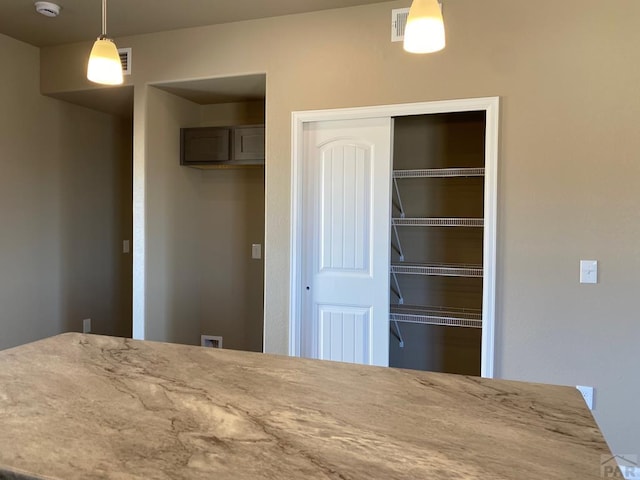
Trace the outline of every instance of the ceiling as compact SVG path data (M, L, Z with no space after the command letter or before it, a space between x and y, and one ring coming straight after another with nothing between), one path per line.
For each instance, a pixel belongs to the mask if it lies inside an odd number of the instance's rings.
M388 0L108 0L108 35L114 38L132 35L214 24L228 23L232 22L383 2ZM57 18L49 18L35 12L34 0L0 0L0 33L39 47L93 40L101 33L101 0L52 0L63 8Z
M225 23L384 2L389 0L108 0L108 35L116 40L120 37L207 25ZM35 0L0 0L0 33L39 47L59 45L83 41L93 41L101 32L101 0L51 0L62 8L57 18L45 17L35 11ZM265 98L266 79L264 75L248 75L250 76L158 84L157 87L200 104L207 104L249 101ZM132 117L133 88L119 87L59 93L54 96L63 100L108 113L128 117Z
M224 103L254 101L264 99L266 95L266 75L262 74L251 75L175 82L162 83L154 84L154 86L173 94L202 105Z

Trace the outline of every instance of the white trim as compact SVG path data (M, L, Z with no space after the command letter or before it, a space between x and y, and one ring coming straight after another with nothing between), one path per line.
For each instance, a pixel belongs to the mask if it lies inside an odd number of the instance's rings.
M303 237L301 215L303 203L302 193L303 171L301 163L304 156L303 152L304 112L292 112L292 145L291 210L291 234L290 279L289 338L289 356L300 356L300 349L301 343L299 318L302 307L301 303L302 275L302 266L300 261L302 250L301 242Z
M495 348L495 310L496 288L497 236L497 196L498 174L499 97L494 97L487 105L485 110L486 114L485 175L484 232L483 299L483 314L481 369L481 376L489 378L494 378Z
M499 122L499 96L478 98L338 109L292 112L292 118L291 241L289 330L289 355L300 356L300 327L299 322L301 306L302 276L300 261L302 253L302 191L304 150L303 139L304 124L312 122L430 114L473 111L486 111L485 193L484 266L482 357L481 376L490 378L494 376L496 267L498 138Z
M265 110L264 114L265 120L264 124L265 132L265 162L263 174L264 186L264 230L262 259L263 273L263 307L262 352L267 353L267 297L266 293L267 279L267 266L268 256L267 245L270 245L270 241L267 240L270 232L267 228L267 222L269 205L267 201L268 196L269 182L267 182L267 177L270 164L268 160L269 150L267 143L269 140L269 122L266 121L269 110L269 105L268 98L268 94L265 98ZM269 90L269 77L265 75L265 91Z
M132 192L133 202L133 250L132 273L132 338L145 341L147 329L145 321L146 317L146 207L146 136L139 133L146 131L146 108L148 87L144 86L143 95L136 94L134 98L133 168Z
M499 105L499 97L483 97L478 98L436 101L430 102L361 107L336 109L307 111L292 112L293 127L297 126L303 123L336 120L345 120L365 118L390 117L457 112L490 110L495 105Z

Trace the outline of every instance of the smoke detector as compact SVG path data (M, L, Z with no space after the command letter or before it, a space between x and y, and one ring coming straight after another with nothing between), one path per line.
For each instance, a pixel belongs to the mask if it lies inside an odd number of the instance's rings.
M45 16L50 17L56 17L59 15L61 8L60 6L54 3L43 1L36 1L35 4L35 8L37 12Z

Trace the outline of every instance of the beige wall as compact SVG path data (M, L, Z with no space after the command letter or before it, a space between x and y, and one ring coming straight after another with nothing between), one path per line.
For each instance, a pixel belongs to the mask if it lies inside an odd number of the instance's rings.
M145 319L151 319L145 323L145 338L151 340L166 341L189 344L200 344L198 279L197 270L199 263L199 241L197 233L199 219L198 194L201 172L194 169L183 168L179 164L180 141L179 132L181 127L198 124L200 116L199 106L191 102L150 86L147 90L147 123L146 196L145 200L146 210L146 288Z
M5 67L0 78L0 214L0 348L5 348L66 331L82 331L82 318L92 318L94 332L126 336L130 331L130 266L130 257L121 254L121 241L130 235L131 216L123 220L123 205L131 204L131 124L108 115L41 96L39 90L39 50L0 34L0 60Z
M252 351L263 351L263 299L264 281L263 260L251 259L251 245L264 243L264 169L254 168L210 170L203 172L198 201L201 209L200 224L200 282L201 334L220 335L224 337L223 347Z
M409 5L405 0L369 6L118 39L119 45L134 48L134 75L129 81L136 84L136 169L144 168L144 83L152 82L267 72L266 269L266 350L286 354L288 336L290 197L290 121L291 111L498 95L502 98L499 187L497 332L496 351L497 374L502 377L554 383L594 385L597 389L595 416L616 453L640 453L640 422L635 401L640 394L636 362L640 326L633 299L640 289L640 263L638 207L640 200L638 185L640 138L636 121L640 113L640 63L638 59L640 1L620 0L604 4L599 0L578 0L525 2L509 0L458 0L446 3L448 46L442 53L418 57L403 53L400 44L389 43L390 8ZM86 88L81 69L91 43L43 49L42 91L53 92ZM600 284L578 285L578 259L591 258L600 260Z
M258 101L253 101L230 103L203 105L200 108L201 113L200 126L214 126L255 125L264 124L265 118L265 107L263 99Z

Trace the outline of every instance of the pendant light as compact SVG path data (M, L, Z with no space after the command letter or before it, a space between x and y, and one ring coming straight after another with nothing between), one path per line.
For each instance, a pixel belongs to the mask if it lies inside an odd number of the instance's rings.
M123 76L121 60L116 46L112 39L107 37L107 21L106 0L102 0L102 33L95 42L92 48L88 64L87 77L90 81L101 84L110 85L119 85L123 83Z
M445 33L444 24L441 7L439 0L413 0L406 23L404 41L404 50L411 53L430 53L442 50L445 46Z

